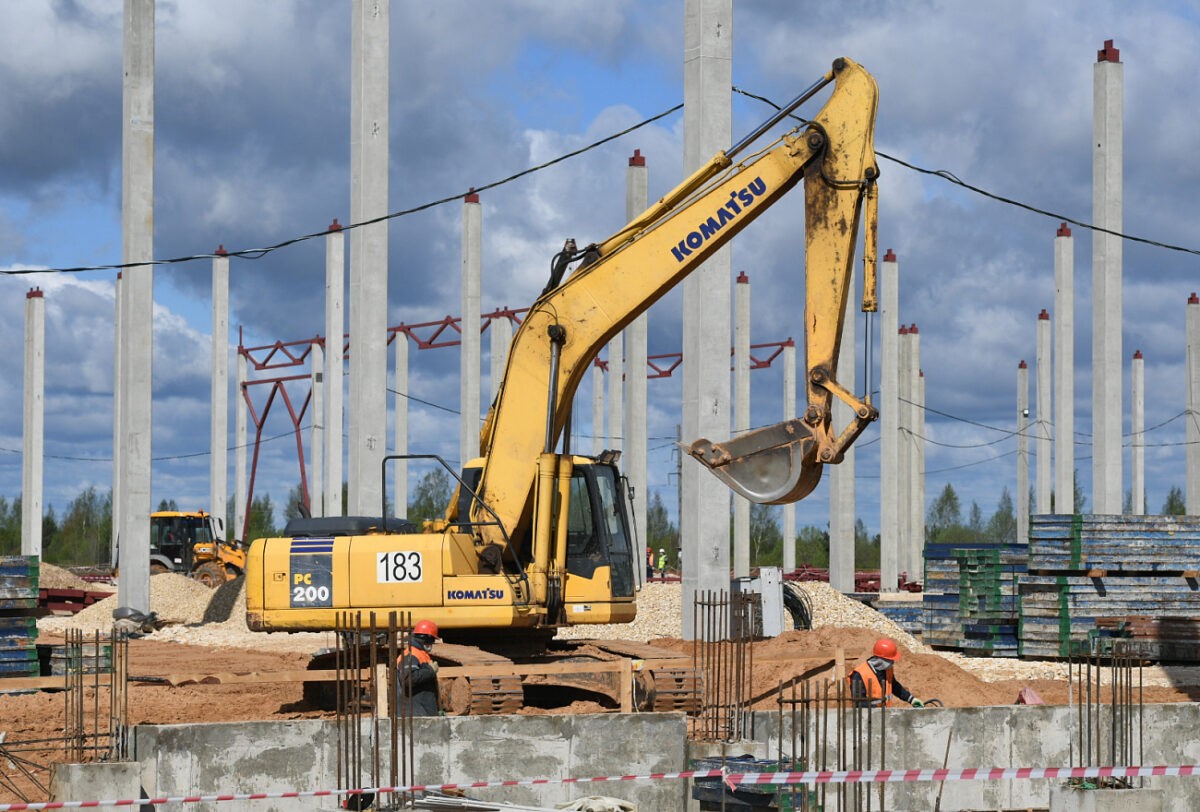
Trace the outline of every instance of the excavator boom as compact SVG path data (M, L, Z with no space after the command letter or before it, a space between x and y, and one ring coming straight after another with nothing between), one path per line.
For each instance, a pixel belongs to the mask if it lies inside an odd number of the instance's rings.
M807 402L803 417L723 444L700 439L687 450L740 493L757 502L779 503L799 500L818 484L823 463L835 462L877 413L871 406L836 383L834 375L856 241L866 200L868 275L864 303L874 309L875 166L873 140L878 91L871 75L850 59L838 59L831 71L772 119L728 151L719 154L610 239L590 247L590 262L559 285L556 279L536 301L512 341L505 374L481 436L481 455L485 462L477 493L513 538L532 525L538 454L551 453L568 420L573 396L596 355L607 342L800 181L805 185ZM798 105L832 82L834 91L816 118L763 150L735 163L738 154ZM854 423L838 434L829 426L832 396L851 405ZM487 541L502 544L506 541L495 527L480 528Z

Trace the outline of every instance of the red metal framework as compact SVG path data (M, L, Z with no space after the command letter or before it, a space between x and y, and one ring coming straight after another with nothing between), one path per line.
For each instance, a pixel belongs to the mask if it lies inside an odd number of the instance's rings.
M291 420L296 446L302 496L306 508L310 508L301 424L312 399L312 375L276 375L242 382L241 394L255 427L255 433L242 532L243 539L248 535L248 527L264 427L277 398L282 401ZM273 372L308 365L314 345L327 346L325 337L318 335L308 339L250 347L243 346L240 327L238 353L246 358L249 368L256 372ZM401 324L388 328L388 346L401 334L422 350L461 346L461 318L448 315L442 319L414 324ZM785 347L794 346L793 339L751 345L751 370L769 368ZM647 356L647 379L670 378L683 361L682 352ZM519 327L528 309L497 308L494 312L482 314L481 335L496 319L506 319ZM343 358L350 358L351 343L347 334L343 339ZM261 411L257 408L252 393L264 392ZM596 358L594 363L604 371L608 370L608 362ZM770 352L755 354L757 349Z

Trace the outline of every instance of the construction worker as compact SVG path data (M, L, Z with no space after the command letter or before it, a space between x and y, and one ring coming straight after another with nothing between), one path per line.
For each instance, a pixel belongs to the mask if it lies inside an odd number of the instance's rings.
M848 677L851 697L855 700L856 707L897 706L901 703L906 703L918 708L924 707L924 703L909 692L895 677L893 672L895 663L900 657L900 651L896 643L888 638L880 638L874 645L871 657L854 669Z
M667 557L665 548L660 548L657 567L660 579L664 577L667 564Z
M403 651L397 661L402 712L410 707L412 716L438 716L440 712L437 678L438 664L431 656L431 649L438 636L438 627L430 620L420 620L415 625L410 636L410 643Z

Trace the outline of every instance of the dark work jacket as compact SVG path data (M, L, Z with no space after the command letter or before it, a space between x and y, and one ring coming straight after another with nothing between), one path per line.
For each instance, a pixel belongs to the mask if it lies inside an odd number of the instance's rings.
M912 695L894 676L892 663L885 659L873 656L861 664L848 676L851 696L857 706L877 706L881 704L892 706L899 704L895 700L907 704L911 702Z
M404 714L411 700L411 716L436 716L440 715L437 676L436 672L430 664L432 660L431 654L415 644L406 648L398 659L398 683L400 694L400 713Z

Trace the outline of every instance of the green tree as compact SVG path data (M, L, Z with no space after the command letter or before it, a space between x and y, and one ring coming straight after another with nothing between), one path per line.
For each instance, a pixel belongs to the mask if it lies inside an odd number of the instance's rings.
M1181 489L1176 486L1172 486L1168 493L1162 509L1162 515L1186 515L1187 511L1185 498Z
M302 517L301 507L305 502L305 491L301 484L298 483L289 491L284 510L284 519L287 521Z
M880 534L876 534L872 537L868 533L864 522L859 517L855 524L855 564L857 569L877 569L880 565Z
M159 504L155 512L172 511L179 511L179 508L175 499L162 499Z
M1006 485L1002 491L996 510L990 519L986 531L986 538L993 543L1006 544L1012 544L1017 543L1017 528L1013 500Z
M981 510L977 502L973 501L969 512L968 528L974 533L981 535L985 532Z
M111 490L101 497L94 486L90 486L69 503L64 517L59 528L59 539L55 553L55 563L67 565L97 565L108 560L112 525L112 495Z
M451 477L444 468L438 466L425 473L418 482L409 505L407 518L418 525L425 520L442 517L452 497L454 488Z
M927 537L932 541L937 542L944 541L943 537L961 528L961 505L958 497L952 485L947 483L928 511L927 518Z
M812 525L806 525L800 529L795 540L796 550L795 559L798 565L805 565L822 568L827 568L829 564L829 553L830 539L828 530Z
M248 529L246 541L252 541L256 539L272 537L278 534L275 524L275 508L269 494L264 494L253 499L248 512Z
M0 555L18 555L21 549L20 528L20 497L9 503L5 497L0 497Z
M772 506L752 503L750 511L750 549L752 566L774 565L782 562L782 534L777 521L777 513Z
M646 545L657 555L657 549L674 550L678 548L678 530L670 521L666 507L659 493L653 491L647 506L647 532Z

